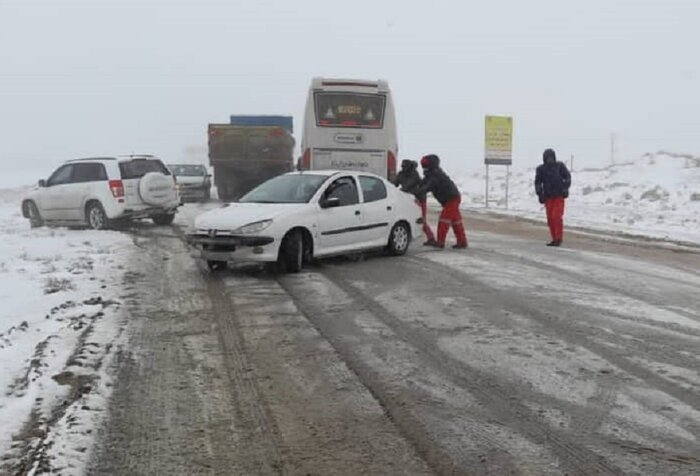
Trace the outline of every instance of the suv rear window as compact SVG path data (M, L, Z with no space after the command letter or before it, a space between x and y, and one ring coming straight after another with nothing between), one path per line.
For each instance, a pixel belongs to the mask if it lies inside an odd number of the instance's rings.
M120 162L119 166L121 174L123 180L139 178L150 172L159 172L165 175L170 175L170 172L164 164L160 160L154 159L132 159L132 160Z

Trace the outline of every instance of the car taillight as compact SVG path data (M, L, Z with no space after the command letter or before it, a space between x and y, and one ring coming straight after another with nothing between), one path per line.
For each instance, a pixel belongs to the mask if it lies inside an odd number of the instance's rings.
M392 178L396 175L397 164L396 163L396 157L392 151L388 151L387 154L387 178L391 179Z
M117 198L124 197L124 189L123 182L120 180L110 180L109 183L109 187L112 193L113 197Z
M302 159L301 166L302 171L303 170L309 170L310 168L311 156L311 150L309 148L305 149Z

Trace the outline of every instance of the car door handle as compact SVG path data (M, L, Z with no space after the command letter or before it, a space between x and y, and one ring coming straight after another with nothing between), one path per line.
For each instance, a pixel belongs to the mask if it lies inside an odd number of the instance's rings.
M356 210L355 212L356 213L354 214L359 216L361 214L360 210Z

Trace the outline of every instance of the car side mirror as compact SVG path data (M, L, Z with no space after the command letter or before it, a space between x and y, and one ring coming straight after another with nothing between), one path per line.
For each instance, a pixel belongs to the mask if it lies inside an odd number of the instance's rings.
M322 198L319 204L323 209L332 208L340 206L340 198L338 197L331 197L327 198Z
M38 182L38 186L41 187L46 187L46 180L42 179L41 178Z

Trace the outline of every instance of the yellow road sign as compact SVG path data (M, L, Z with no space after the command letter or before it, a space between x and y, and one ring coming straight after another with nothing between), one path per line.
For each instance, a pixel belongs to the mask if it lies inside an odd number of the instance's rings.
M513 125L512 117L504 116L485 116L485 160L486 164L499 164L510 165L512 162L512 147Z

